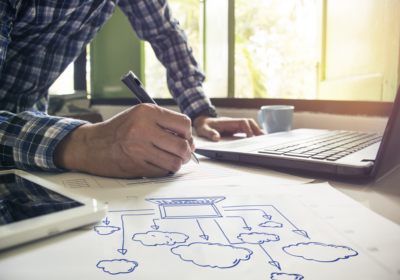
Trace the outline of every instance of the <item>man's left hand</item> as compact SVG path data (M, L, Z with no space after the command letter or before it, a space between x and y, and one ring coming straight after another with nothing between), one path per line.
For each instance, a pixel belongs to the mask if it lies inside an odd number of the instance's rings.
M198 136L202 136L207 138L213 141L218 142L222 135L232 135L236 133L246 133L246 137L251 137L265 134L261 130L257 123L252 119L242 119L221 117L219 118L214 118L207 116L200 116L193 121L193 125L196 130Z

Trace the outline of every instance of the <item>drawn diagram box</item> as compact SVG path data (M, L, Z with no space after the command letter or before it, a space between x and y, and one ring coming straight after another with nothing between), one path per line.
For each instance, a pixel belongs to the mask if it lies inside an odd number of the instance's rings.
M162 219L186 219L209 218L217 218L222 216L219 211L215 204L216 203L225 199L225 197L209 197L177 198L163 198L145 199L152 203L158 204L160 213Z
M65 187L69 189L73 189L88 188L90 187L89 183L84 179L74 179L72 180L63 180L62 183L64 186Z

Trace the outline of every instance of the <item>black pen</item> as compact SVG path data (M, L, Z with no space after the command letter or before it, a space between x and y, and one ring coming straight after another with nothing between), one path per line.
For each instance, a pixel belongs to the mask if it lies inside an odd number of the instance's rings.
M154 104L158 106L154 100L150 97L144 87L140 81L132 71L129 71L128 73L121 78L121 81L128 87L141 103L149 103ZM191 154L191 158L195 163L199 164L199 161L195 155L193 151ZM165 130L172 133L176 135L177 134L171 131L167 130Z

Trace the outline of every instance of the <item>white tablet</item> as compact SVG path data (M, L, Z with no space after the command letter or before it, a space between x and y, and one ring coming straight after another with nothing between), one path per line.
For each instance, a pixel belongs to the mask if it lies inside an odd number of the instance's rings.
M33 240L56 234L99 221L106 216L107 210L106 205L91 198L86 197L70 192L62 187L26 172L18 170L11 170L9 171L0 171L0 250Z

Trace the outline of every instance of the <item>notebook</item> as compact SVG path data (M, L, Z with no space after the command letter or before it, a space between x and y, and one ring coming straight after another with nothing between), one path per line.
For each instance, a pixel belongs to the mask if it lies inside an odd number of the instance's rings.
M399 112L400 104L399 87L385 131L381 133L350 131L333 131L317 129L298 129L287 132L277 133L207 146L196 149L196 153L210 158L229 161L235 161L259 165L272 168L311 172L311 174L332 175L347 178L367 178L377 181L396 168L400 163L400 151L398 142L400 141L400 116Z

